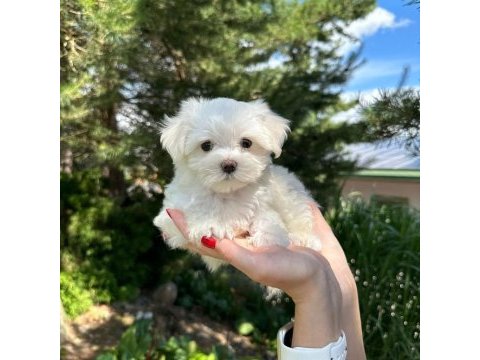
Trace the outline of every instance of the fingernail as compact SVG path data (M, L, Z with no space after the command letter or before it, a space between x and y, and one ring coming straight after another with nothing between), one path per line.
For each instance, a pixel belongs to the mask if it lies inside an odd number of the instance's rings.
M201 243L206 247L213 249L215 249L217 240L213 236L211 237L203 236L201 239Z
M170 212L170 209L166 209L167 214L172 220L172 216Z

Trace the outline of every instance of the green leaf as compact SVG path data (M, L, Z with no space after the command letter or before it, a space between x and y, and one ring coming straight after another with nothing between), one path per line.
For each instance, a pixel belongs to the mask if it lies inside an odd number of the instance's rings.
M106 354L102 354L96 357L95 360L116 360L118 359L116 355L117 354L111 353L104 353Z
M238 326L238 330L237 328L239 334L246 336L250 335L255 329L254 325L252 323L248 322L243 322Z

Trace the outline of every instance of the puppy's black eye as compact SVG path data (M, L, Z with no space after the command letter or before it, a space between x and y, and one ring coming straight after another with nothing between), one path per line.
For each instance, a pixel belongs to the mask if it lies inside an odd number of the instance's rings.
M243 148L250 148L252 145L252 141L246 138L243 138L240 143Z
M201 144L201 146L202 150L206 152L210 151L213 147L213 145L211 141L206 141Z

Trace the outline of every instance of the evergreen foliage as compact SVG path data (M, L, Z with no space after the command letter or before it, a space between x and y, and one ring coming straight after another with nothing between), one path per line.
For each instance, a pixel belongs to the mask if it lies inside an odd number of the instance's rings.
M363 104L362 113L363 120L368 124L365 133L366 140L370 141L380 139L385 139L398 142L403 146L414 156L420 156L420 96L419 91L411 88L404 88L400 87L393 91L382 90L376 99L368 104Z
M334 2L242 1L188 1L117 0L104 2L80 0L61 0L61 115L62 163L67 171L89 168L101 168L110 181L109 188L113 195L121 196L125 188L123 176L131 174L154 178L161 183L167 182L172 174L170 159L160 147L158 136L159 124L165 114L173 114L181 101L189 96L230 97L246 101L262 97L279 113L292 120L292 137L287 143L281 163L293 167L325 203L334 186L334 168L351 169L353 164L335 156L342 144L353 140L325 125L335 109L347 106L339 100L339 90L358 65L357 54L346 57L337 56L334 36L342 32L342 26L332 26L340 21L347 23L367 14L375 6L372 0ZM302 164L298 164L298 151L302 152Z

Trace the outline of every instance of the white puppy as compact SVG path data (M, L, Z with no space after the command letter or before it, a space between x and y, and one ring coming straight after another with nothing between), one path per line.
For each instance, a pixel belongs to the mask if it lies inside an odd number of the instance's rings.
M312 214L309 205L313 200L301 182L284 168L272 164L271 154L279 158L283 143L287 136L289 121L272 112L263 101L243 102L225 98L217 98L212 100L191 98L182 103L179 113L173 118L166 117L161 136L161 142L172 158L175 166L175 175L171 183L166 187L163 207L153 223L166 234L168 244L173 248L183 248L187 242L199 242L203 236L214 236L219 239L226 238L232 239L240 233L247 234L248 241L254 246L273 245L287 246L291 243L320 250L320 239L312 235ZM189 230L189 238L185 239L173 223L166 212L166 208L175 208L184 212ZM202 257L209 268L214 271L223 262L210 257Z

